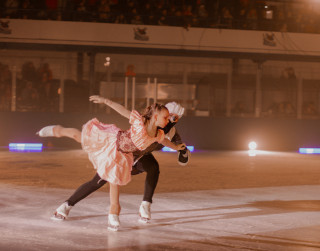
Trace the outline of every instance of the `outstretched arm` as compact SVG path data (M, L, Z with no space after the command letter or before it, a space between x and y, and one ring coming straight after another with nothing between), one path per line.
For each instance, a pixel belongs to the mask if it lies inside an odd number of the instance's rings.
M180 151L178 150L182 150L187 146L184 143L178 144L177 145L173 143L169 140L167 138L163 138L165 139L159 143L164 144L162 145L166 146L174 150Z
M121 115L129 119L130 117L131 111L128 110L123 106L108 99L97 95L94 95L89 97L89 100L93 102L93 103L109 105L108 106L113 109Z

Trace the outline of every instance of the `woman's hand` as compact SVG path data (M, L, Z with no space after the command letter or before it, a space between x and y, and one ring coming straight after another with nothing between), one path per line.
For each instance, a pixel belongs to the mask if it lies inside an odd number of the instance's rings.
M111 101L110 100L97 95L93 95L89 97L89 100L93 102L93 103L102 104L110 105Z
M176 147L177 149L176 148L177 151L182 150L186 148L186 146L183 142L182 144L176 145Z

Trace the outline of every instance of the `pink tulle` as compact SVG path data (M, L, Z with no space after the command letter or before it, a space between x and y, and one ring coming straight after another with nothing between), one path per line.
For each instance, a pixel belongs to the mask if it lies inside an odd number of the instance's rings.
M120 129L112 124L104 124L95 119L89 121L83 126L82 133L82 146L84 150L88 153L89 158L100 177L105 180L111 183L121 185L126 185L131 179L131 171L133 163L133 157L132 153L124 153L117 150L116 142L117 140L117 134Z
M131 179L131 173L133 162L133 153L126 153L117 150L117 135L120 130L115 124L105 124L100 122L96 119L92 119L83 126L82 133L82 147L88 154L89 158L100 177L105 180L111 183L121 185L126 185ZM132 111L130 117L129 121L131 125L130 132L130 136L133 143L139 150L143 150L156 141L161 142L164 138L164 132L161 130L158 131L158 135L155 137L150 137L147 133L141 115L136 111Z

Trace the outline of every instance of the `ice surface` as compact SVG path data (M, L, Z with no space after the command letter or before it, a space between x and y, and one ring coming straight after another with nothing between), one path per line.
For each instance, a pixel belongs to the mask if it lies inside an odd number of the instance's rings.
M76 175L72 176L72 188L68 188L67 179L58 177L70 176L68 167L73 170L68 158L77 158L79 167L87 170L86 156L79 151L62 151L43 153L15 154L2 151L0 169L1 177L0 190L0 250L320 250L320 179L319 156L308 156L295 153L259 153L254 157L249 157L246 152L204 152L194 153L189 167L179 167L176 163L176 154L156 153L161 169L160 181L152 205L152 221L148 224L138 223L138 210L142 197L144 174L134 177L132 182L122 190L121 197L122 212L120 217L121 225L119 232L111 232L107 230L108 195L105 188L96 192L76 205L71 211L69 218L63 222L51 221L50 217L53 212L79 185L92 177L88 175L81 179ZM46 172L49 177L37 182L37 177L45 177ZM56 169L60 176L55 176L51 169Z

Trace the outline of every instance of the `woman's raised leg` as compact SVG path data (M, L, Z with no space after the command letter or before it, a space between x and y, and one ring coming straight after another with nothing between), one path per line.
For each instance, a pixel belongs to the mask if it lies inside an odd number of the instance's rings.
M77 129L73 128L66 128L59 125L50 125L52 126L47 126L41 129L37 134L41 137L67 137L71 138L80 143L81 143L81 131Z

